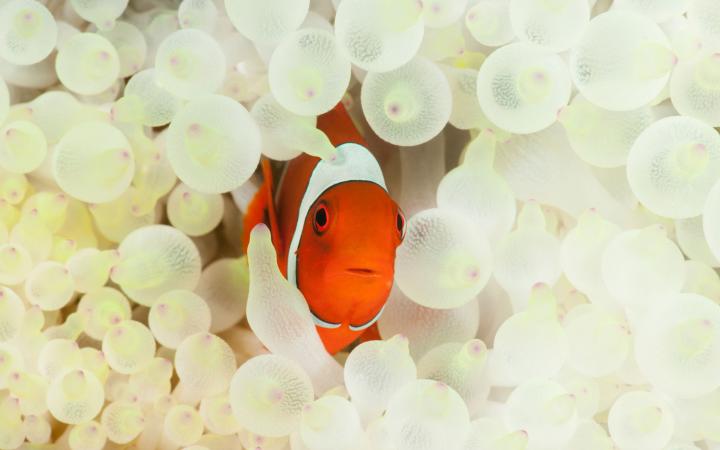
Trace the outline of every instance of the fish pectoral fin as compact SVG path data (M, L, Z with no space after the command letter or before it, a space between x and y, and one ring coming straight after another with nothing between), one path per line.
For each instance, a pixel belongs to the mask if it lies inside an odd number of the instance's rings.
M261 162L262 177L263 179L260 185L245 208L243 219L242 244L243 253L247 253L247 248L249 244L250 233L255 226L260 223L264 223L269 226L271 233L271 237L273 244L277 252L282 246L273 197L273 181L272 168L268 159L263 158Z
M272 240L276 250L281 249L282 245L280 231L274 199L273 186L273 174L269 159L263 158L261 162L264 183L261 189L266 197L266 209L268 217Z
M360 344L361 343L374 340L381 340L382 338L379 332L378 326L376 321L369 327L363 331L358 340Z

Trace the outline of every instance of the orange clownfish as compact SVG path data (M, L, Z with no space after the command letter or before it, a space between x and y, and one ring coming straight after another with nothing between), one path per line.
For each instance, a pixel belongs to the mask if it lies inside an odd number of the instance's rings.
M336 353L354 341L374 325L382 313L393 283L395 252L404 237L405 219L401 210L388 193L379 164L364 144L363 140L343 106L339 105L317 119L318 128L326 134L337 150L336 158L330 162L304 153L287 163L277 185L274 189L269 160L262 161L263 183L248 206L243 225L243 248L247 248L250 230L258 223L266 222L271 230L273 244L278 252L278 265L284 276L302 292L307 302L320 337L329 353Z

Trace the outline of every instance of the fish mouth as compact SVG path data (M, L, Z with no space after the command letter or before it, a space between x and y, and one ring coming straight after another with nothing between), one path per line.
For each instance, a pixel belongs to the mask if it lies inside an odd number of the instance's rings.
M351 274L356 275L368 277L378 277L382 274L379 271L368 268L356 267L351 268L346 268L346 272Z

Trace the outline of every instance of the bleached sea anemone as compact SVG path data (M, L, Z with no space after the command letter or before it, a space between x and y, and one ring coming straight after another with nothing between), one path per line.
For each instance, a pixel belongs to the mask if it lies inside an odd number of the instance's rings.
M0 450L720 450L720 1L707 0L0 0Z

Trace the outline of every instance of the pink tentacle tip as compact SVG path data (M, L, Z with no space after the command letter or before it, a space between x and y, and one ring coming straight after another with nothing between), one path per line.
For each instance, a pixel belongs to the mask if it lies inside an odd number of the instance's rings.
M282 390L278 389L273 389L270 394L270 399L275 402L277 402L281 401L284 397L284 393Z
M197 123L192 123L188 128L188 130L191 134L196 135L200 133L201 129L201 125Z
M473 267L468 269L468 276L470 280L475 280L479 277L480 273L479 269L475 267Z

